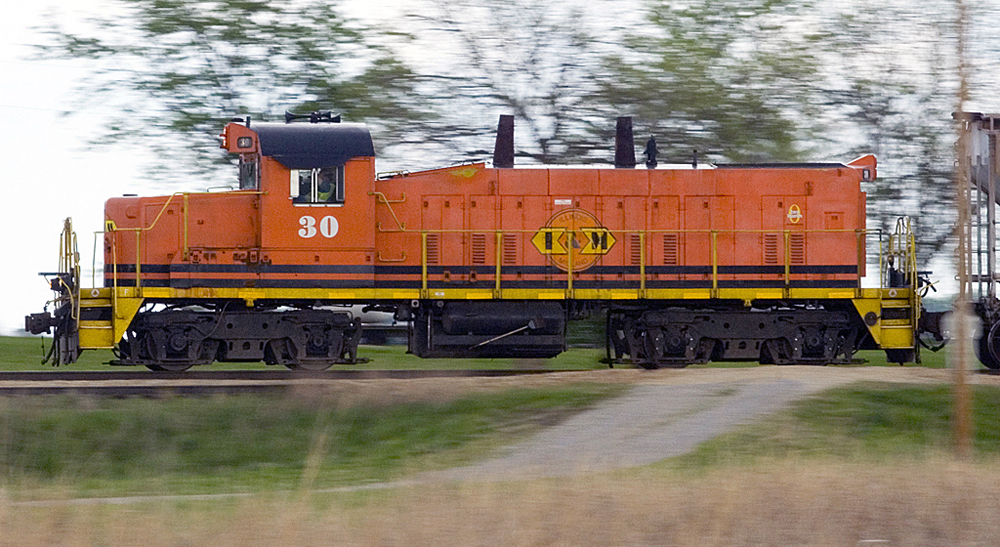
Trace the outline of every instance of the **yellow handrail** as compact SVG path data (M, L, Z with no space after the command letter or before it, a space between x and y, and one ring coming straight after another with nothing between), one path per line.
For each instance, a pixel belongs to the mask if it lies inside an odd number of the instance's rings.
M405 224L399 221L399 220L391 205L393 203L404 203L406 199L406 194L402 192L402 197L398 200L389 200L382 192L374 191L369 191L367 195L378 197L382 203L386 205L391 215L397 226L398 230L382 230L380 223L376 222L376 228L379 232L388 233L406 231Z
M613 234L639 234L639 298L646 298L648 239L649 234L701 234L710 235L712 296L719 297L719 235L781 233L784 242L783 271L784 294L788 296L791 283L791 234L839 233L855 235L857 250L857 286L855 290L856 297L861 297L861 271L866 258L864 242L869 235L877 234L879 238L879 271L883 273L882 264L883 257L882 230L852 229L793 230L783 229L759 230L692 230L670 229L644 230L606 230ZM429 280L427 258L427 235L432 234L459 234L480 233L484 230L466 229L428 229L424 230L402 230L409 233L419 233L421 237L421 297L429 296ZM494 296L499 299L502 293L503 234L536 234L538 230L502 230L495 230ZM567 290L567 299L575 296L574 278L576 273L573 251L567 248ZM890 237L890 250L899 239ZM915 259L908 259L915 274ZM911 234L909 248L916 248ZM572 238L575 232L566 230L567 237ZM552 252L542 252L543 255L556 254ZM881 288L881 273L879 284Z
M222 193L214 192L175 192L168 197L150 225L145 227L127 228L119 228L112 222L106 220L106 229L104 233L127 232L136 232L136 257L135 274L136 280L135 285L136 289L141 288L141 233L150 231L155 228L159 220L170 205L176 196L183 196L182 212L183 220L183 241L182 256L184 260L188 259L189 252L188 241L188 196L193 195L209 195L224 197L254 195L264 195L268 192L245 190L236 190L229 192ZM115 287L117 290L117 263L114 250L115 239L113 235L112 247L113 265L115 272ZM96 245L93 253L96 253Z

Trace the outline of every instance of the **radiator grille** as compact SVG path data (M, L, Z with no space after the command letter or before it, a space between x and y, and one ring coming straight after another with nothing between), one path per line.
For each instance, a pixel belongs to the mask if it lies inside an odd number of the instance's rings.
M678 265L678 234L663 234L663 265Z
M510 266L518 264L517 239L517 234L503 234L503 264Z
M764 264L773 265L779 264L778 251L778 234L764 234Z
M631 265L634 266L639 266L643 263L642 259L643 253L641 238L639 234L629 234L629 246Z
M426 242L427 264L432 265L438 265L440 262L440 234L427 234Z
M794 265L803 265L806 263L805 256L805 234L799 233L792 233L789 238L790 254L790 263Z
M475 265L486 265L486 234L472 234L472 263Z

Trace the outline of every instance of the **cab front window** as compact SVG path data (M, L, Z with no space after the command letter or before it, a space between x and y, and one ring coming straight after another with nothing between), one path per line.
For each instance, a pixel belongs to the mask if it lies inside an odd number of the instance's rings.
M290 195L293 202L297 205L343 205L345 200L345 187L344 166L291 170L291 180Z

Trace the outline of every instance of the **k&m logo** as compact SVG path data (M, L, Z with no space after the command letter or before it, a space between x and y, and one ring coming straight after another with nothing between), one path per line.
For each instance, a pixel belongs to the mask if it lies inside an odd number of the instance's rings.
M559 212L550 219L547 225L534 234L531 241L540 252L548 257L553 264L564 271L569 271L571 260L573 271L580 271L588 269L613 247L616 240L611 231L602 226L596 217L583 209L568 209Z

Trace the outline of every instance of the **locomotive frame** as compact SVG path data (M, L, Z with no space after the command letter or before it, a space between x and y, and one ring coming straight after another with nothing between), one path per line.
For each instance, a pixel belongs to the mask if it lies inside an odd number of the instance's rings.
M566 323L598 313L606 314L607 360L654 368L726 359L782 364L850 363L858 349L883 349L894 363L918 360L920 330L940 335L935 315L923 312L914 238L908 220L901 220L892 235L866 229L862 182L876 178L876 158L868 155L849 163L697 165L658 166L652 153L645 168L636 165L630 118L619 118L614 167L513 167L513 117L501 116L493 165L473 163L414 173L375 174L372 142L366 127L314 112L307 120L273 124L236 120L225 126L221 147L240 155L239 189L220 193L181 192L156 198L111 198L106 205L104 287L82 288L71 220L64 225L60 272L50 274L56 311L27 316L25 329L36 334L56 329L51 358L55 364L71 363L86 349L115 349L118 364L176 371L217 361L259 361L307 370L357 362L362 326L346 307L361 303L409 322L409 351L421 357L552 357L566 349ZM879 287L862 288L870 239L878 240Z

